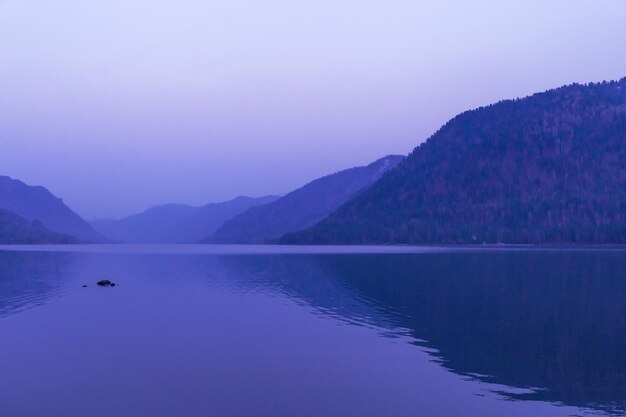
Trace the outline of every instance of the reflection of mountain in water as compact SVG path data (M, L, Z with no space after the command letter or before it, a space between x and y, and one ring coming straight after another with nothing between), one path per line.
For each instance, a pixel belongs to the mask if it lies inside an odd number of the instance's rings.
M7 315L16 313L25 309L44 304L50 298L60 295L62 286L63 275L62 271L68 263L69 259L67 254L36 252L22 252L0 251L0 318Z
M320 314L351 323L389 330L388 335L409 334L416 343L436 350L430 351L443 366L455 373L506 386L547 388L524 394L505 394L511 398L549 401L624 413L626 409L626 252L594 251L505 251L376 255L162 255L29 253L0 251L0 318L60 295L69 280L98 276L114 277L140 292L153 285L180 286L196 285L223 286L233 291L279 292L298 302L313 306Z
M313 306L320 314L352 324L363 326L374 326L385 328L392 326L387 316L378 311L382 307L379 301L371 301L347 280L340 279L337 268L345 261L352 262L357 257L342 255L307 255L265 256L254 256L220 257L214 268L228 271L226 275L228 285L236 291L277 291L286 295L296 302ZM336 262L328 263L321 260L331 258Z
M410 330L414 339L427 341L421 344L436 349L435 355L443 366L456 373L507 386L547 388L524 394L505 394L514 399L543 400L623 412L626 401L626 254L618 252L571 251L529 252L458 253L409 255L373 255L270 257L244 258L232 258L227 264L250 279L267 283L318 308L326 314L339 315L350 321Z

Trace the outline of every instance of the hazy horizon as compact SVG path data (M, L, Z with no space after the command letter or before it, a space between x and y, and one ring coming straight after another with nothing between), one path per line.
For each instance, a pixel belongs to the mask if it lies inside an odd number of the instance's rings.
M626 76L626 56L621 53L626 35L626 3L620 0L505 3L448 1L334 2L323 0L287 4L274 0L262 2L142 1L97 4L65 0L46 2L0 0L0 173L34 185L43 185L87 219L127 216L157 204L172 203L200 205L246 195L284 194L322 175L371 162L387 154L407 154L453 116L468 109L569 84L616 79Z

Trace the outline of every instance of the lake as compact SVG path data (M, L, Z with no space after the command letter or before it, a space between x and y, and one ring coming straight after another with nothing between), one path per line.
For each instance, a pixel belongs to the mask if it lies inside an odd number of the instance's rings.
M626 250L618 248L545 249L529 248L328 247L163 245L81 245L61 246L0 247L0 417L142 417L179 416L260 417L547 416L626 415ZM95 282L106 278L118 284L115 288L96 287Z

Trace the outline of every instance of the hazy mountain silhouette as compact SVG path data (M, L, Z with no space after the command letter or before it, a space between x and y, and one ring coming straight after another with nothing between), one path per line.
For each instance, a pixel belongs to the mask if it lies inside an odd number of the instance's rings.
M252 208L228 221L211 236L202 241L206 243L262 243L277 239L286 233L292 232L306 228L321 220L334 210L379 179L384 173L394 168L405 157L394 155L389 155L365 166L348 169L317 179L290 193L270 204Z
M63 203L63 201L52 194L45 188L41 186L30 186L18 180L5 176L0 176L0 207L16 214L30 221L39 220L48 230L73 236L84 242L103 242L107 239L94 230L90 225Z
M141 213L118 220L102 220L90 222L94 228L107 236L120 241L131 243L193 243L212 233L226 221L254 206L270 203L276 200L279 196L269 196L254 198L241 196L225 202L211 203L200 207L178 204L172 204L156 206Z
M38 220L30 221L16 214L4 209L0 209L0 244L46 244L53 243L58 244L75 243L79 242L77 238L64 234L52 232L48 229Z
M618 81L584 85L575 84L520 99L504 101L458 115L417 148L392 172L309 230L283 237L283 243L496 243L626 243L626 78Z

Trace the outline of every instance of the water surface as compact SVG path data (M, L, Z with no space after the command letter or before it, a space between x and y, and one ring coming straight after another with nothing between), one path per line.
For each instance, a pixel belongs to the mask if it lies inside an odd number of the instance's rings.
M626 251L619 249L593 249L370 247L172 246L89 245L83 246L4 247L0 252L0 415L9 417L156 416L393 416L519 416L626 415ZM98 288L94 283L104 277L120 284L114 288Z

